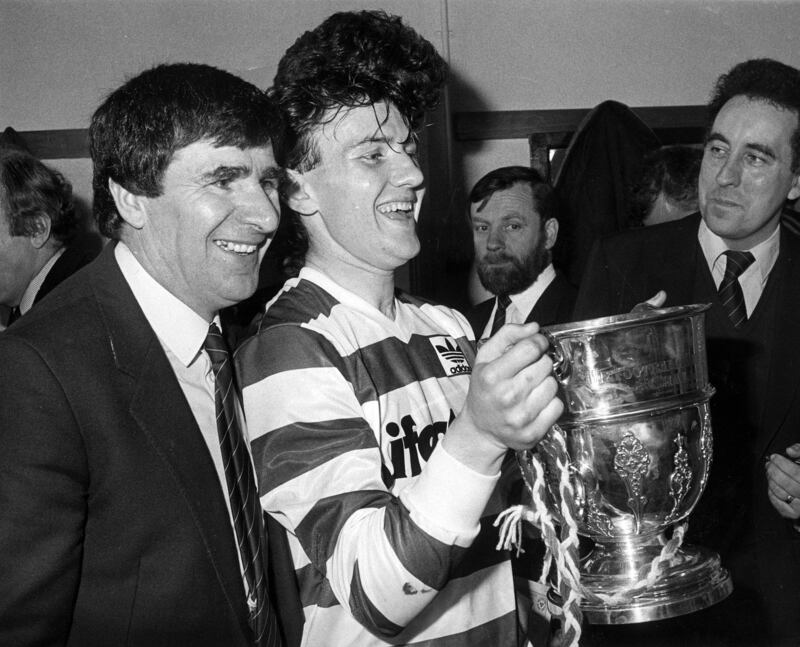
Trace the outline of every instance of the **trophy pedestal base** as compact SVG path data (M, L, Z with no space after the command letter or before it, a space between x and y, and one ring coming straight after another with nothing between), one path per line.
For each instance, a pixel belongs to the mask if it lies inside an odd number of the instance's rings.
M593 624L615 624L638 623L664 619L691 613L720 602L732 592L733 586L729 573L722 567L717 554L701 547L683 546L672 558L653 585L634 597L608 605L586 601L581 606L586 620ZM661 545L657 543L640 543L635 540L629 543L598 544L581 565L581 581L586 588L597 594L613 595L631 590L647 573L650 562L660 554Z

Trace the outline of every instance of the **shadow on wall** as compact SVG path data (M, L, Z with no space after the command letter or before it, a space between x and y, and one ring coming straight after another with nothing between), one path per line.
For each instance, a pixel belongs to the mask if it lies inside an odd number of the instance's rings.
M464 186L465 178L463 141L458 143L460 154L455 154L454 145L448 134L452 126L450 121L454 108L444 99L434 115L429 115L430 126L424 129L422 136L427 191L418 227L422 252L410 263L411 292L419 296L464 311L470 308L468 287L470 267L473 259L473 244L467 209L467 195L469 188ZM452 71L447 90L448 96L456 96L475 110L487 109L485 103L476 89L466 83L460 75ZM469 153L478 152L483 142L469 142Z

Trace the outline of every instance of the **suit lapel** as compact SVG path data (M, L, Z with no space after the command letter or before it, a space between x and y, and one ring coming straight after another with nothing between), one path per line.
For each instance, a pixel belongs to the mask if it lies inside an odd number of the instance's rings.
M492 297L476 306L467 313L467 318L473 330L476 340L479 339L487 324L497 297Z
M536 302L525 320L525 324L535 321L543 325L548 325L555 322L548 320L553 318L559 306L561 300L561 296L557 289L556 283L558 278L557 276L545 290Z
M662 238L656 235L649 246L643 250L644 254L641 260L642 266L650 269L646 272L642 272L644 276L652 277L652 281L645 288L646 298L654 296L658 290L665 290L667 294L667 306L673 306L691 304L694 300L693 291L699 245L696 239L700 221L699 213L678 221L670 233Z
M535 304L525 321L526 324L535 321L544 326L566 322L570 317L576 291L560 272L556 272L555 277L542 294ZM568 303L571 296L573 303Z
M779 440L779 431L792 405L798 396L798 373L800 373L800 286L800 239L782 227L781 236L781 246L779 262L783 263L782 274L774 277L779 280L775 337L770 363L767 388L768 400L765 407L762 421L766 442L761 449L763 454L768 450L782 453L787 445L796 441L797 429L789 430L791 435Z
M138 305L114 258L112 245L108 245L98 260L100 272L96 273L93 285L119 370L132 378L129 411L141 430L143 438L163 461L189 509L229 603L247 632L246 613L239 565L225 500L215 467L199 428L161 345Z

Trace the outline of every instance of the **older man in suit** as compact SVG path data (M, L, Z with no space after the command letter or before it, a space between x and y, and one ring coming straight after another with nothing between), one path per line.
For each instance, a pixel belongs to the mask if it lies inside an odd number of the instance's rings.
M61 174L51 169L33 156L18 150L11 149L0 152L0 304L11 309L9 324L26 312L63 280L91 261L98 254L94 248L83 245L72 244L79 232L80 221L76 214L72 198L72 187Z
M471 221L478 277L483 287L496 296L480 303L466 314L477 338L488 337L504 323L527 323L535 321L543 326L570 320L577 290L552 264L552 251L558 236L558 199L551 186L533 169L521 165L494 169L476 183L469 196Z
M205 65L173 64L147 70L115 90L95 112L90 128L95 209L101 231L113 240L95 261L54 290L47 299L0 337L0 645L278 645L279 639L266 588L263 527L247 441L243 433L228 360L218 329L218 310L248 297L256 288L260 261L277 225L277 169L271 147L276 113L261 91L231 74Z
M699 213L681 220L616 235L598 242L588 264L575 309L580 318L622 313L659 290L666 290L668 305L710 302L706 320L710 378L717 391L711 402L714 431L714 460L706 490L690 519L689 540L717 550L733 578L734 592L728 599L704 611L640 628L632 643L653 644L738 645L800 645L800 535L792 524L800 515L800 467L791 460L799 455L791 447L800 436L800 394L797 377L800 358L800 239L780 223L784 202L800 196L800 71L776 61L761 59L741 63L719 78L709 108L713 122L708 133L699 178ZM620 637L596 630L594 644L623 644Z

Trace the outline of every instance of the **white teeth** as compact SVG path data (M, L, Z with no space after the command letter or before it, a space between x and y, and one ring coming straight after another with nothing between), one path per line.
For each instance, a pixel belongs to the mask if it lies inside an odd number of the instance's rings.
M219 240L214 240L215 244L223 250L241 255L247 255L255 252L258 246L250 244L236 243L231 241Z
M383 214L386 214L399 211L404 212L408 212L413 210L414 204L411 202L393 202L378 206L378 211Z

